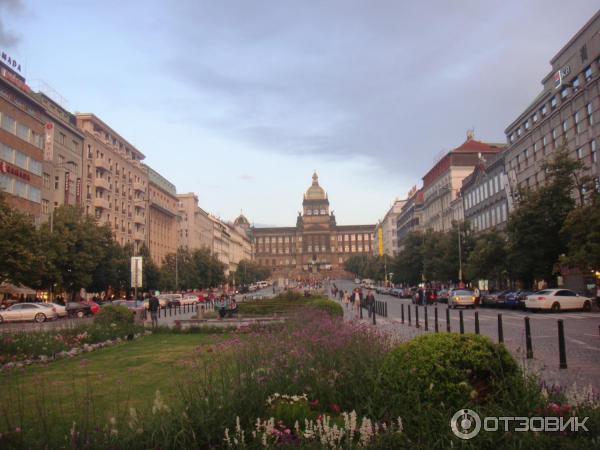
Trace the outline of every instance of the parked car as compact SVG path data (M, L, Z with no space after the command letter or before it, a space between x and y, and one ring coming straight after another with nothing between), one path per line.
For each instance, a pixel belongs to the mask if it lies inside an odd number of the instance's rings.
M56 319L58 315L53 305L49 303L16 303L9 307L0 311L0 323L12 321L33 321L40 323L50 319Z
M91 300L85 300L81 302L88 305L89 305L91 310L92 314L97 314L100 310L100 306L95 302Z
M381 294L386 295L390 295L391 293L392 288L388 287L383 287L381 290Z
M65 306L57 303L48 303L56 310L58 318L59 317L66 317L68 314Z
M527 296L525 303L525 308L533 310L549 310L556 312L563 310L581 309L585 311L591 310L592 303L591 299L580 295L571 290L565 289L546 289Z
M448 301L449 291L448 289L442 289L437 292L437 294L438 302L445 303L449 302Z
M482 306L503 306L505 302L505 295L513 291L509 290L502 290L500 291L493 292L482 295L482 298L481 302Z
M475 308L476 298L473 291L465 289L456 289L451 291L450 291L448 299L448 308L455 308L459 306L462 306Z
M183 297L182 294L168 294L169 300L169 307L177 307L181 306Z
M355 284L360 284L361 282L362 281L358 278L355 278L354 281Z
M504 302L504 307L516 308L520 308L524 306L524 299L529 295L533 294L533 291L520 290L514 291L506 293L504 297L505 301Z
M519 305L518 304L519 308L524 309L525 307L525 301L528 296L536 293L536 291L523 290L519 292L517 297Z
M198 295L194 294L187 294L182 297L181 301L181 305L194 305L199 302Z
M403 292L404 291L400 288L394 288L390 290L390 295L397 297L401 297Z
M66 309L68 316L73 317L77 317L81 318L85 316L92 316L93 314L91 305L83 302L68 302L66 305Z

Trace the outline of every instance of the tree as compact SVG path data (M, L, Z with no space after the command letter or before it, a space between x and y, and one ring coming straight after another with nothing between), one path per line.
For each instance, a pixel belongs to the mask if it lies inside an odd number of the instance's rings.
M42 265L42 260L39 253L39 237L31 218L11 207L5 201L3 195L0 195L0 283L6 281L12 283L33 286L38 283L38 278Z
M574 209L568 215L563 225L561 233L566 242L566 255L561 261L569 266L578 268L585 272L592 271L600 271L600 195L597 190L593 190L590 196L590 203L586 206Z
M344 263L344 268L345 270L354 274L359 278L367 278L380 281L384 279L385 275L384 257L364 254L357 254L349 257Z
M474 247L467 260L465 266L465 277L470 280L487 279L495 280L498 287L503 277L507 270L506 260L507 258L506 239L501 233L494 231L490 231L481 233L476 237Z
M225 265L214 255L207 249L198 249L191 252L188 248L181 247L178 252L167 255L160 270L160 286L162 290L191 289L205 288L217 286L225 281ZM177 269L177 283L176 280L176 267Z
M237 284L241 285L245 285L266 279L270 276L271 272L269 268L263 267L254 261L248 260L243 260L238 263L238 266L234 275Z
M411 232L405 237L403 250L399 254L393 261L391 266L393 274L393 279L394 283L399 283L408 284L412 286L416 285L422 281L423 271L423 233L419 232Z
M367 255L363 254L357 254L351 256L344 261L344 270L351 273L360 278L362 278L362 274L364 273L364 269L366 265Z

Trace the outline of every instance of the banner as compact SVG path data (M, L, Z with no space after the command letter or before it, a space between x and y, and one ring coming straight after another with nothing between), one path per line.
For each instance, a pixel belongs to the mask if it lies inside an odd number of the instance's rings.
M45 133L44 156L44 161L53 161L53 146L54 128L54 124L50 122L45 125Z
M76 180L76 204L79 205L81 204L81 178L78 177Z
M384 249L383 240L383 233L382 228L380 225L377 230L378 244L378 254L379 256L383 256Z
M141 288L143 283L143 278L142 280L143 272L143 257L140 256L136 257L131 257L131 288Z
M65 172L65 195L64 204L67 205L69 204L70 187L71 187L70 173L69 172Z

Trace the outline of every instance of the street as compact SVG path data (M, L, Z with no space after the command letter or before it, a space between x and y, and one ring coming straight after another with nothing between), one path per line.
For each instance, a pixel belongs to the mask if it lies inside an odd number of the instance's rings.
M503 333L505 345L526 370L539 374L547 384L566 386L575 383L580 389L591 384L596 390L600 389L600 313L596 311L588 312L537 313L519 310L488 308L448 310L446 304L441 304L427 306L428 328L430 332L434 332L434 320L436 308L438 312L438 326L440 332L446 331L446 310L450 312L450 330L459 333L460 323L460 311L463 311L464 333L475 333L475 312L479 317L480 334L488 336L494 341L498 342L498 314L502 314ZM387 302L388 318L377 317L377 326L389 331L404 339L426 332L424 320L425 310L424 306L419 306L419 327L416 326L415 307L410 299L402 299L388 295L374 293L376 300ZM566 345L567 369L559 369L558 330L557 320L563 319ZM526 359L525 316L530 318L533 358ZM352 281L336 280L337 288L350 290L357 286ZM408 307L411 307L411 325L408 324ZM402 306L404 306L404 322L402 324ZM367 315L363 314L363 320L367 320ZM352 316L346 312L347 318Z

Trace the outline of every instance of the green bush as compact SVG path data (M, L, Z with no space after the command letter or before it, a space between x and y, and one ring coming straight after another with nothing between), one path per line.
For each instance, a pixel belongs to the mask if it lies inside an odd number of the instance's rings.
M407 402L407 394L416 395L420 405L455 410L470 404L492 402L501 390L500 386L507 380L517 383L516 379L522 379L517 363L503 345L493 343L488 337L470 334L443 333L422 335L398 346L387 357L382 369L382 384L390 411L398 410L398 406Z
M343 317L343 309L340 304L330 300L323 298L318 298L312 301L308 304L315 308L326 312L332 316Z
M101 326L120 326L133 325L134 321L134 317L131 311L123 305L108 305L101 308L94 318L94 323Z

